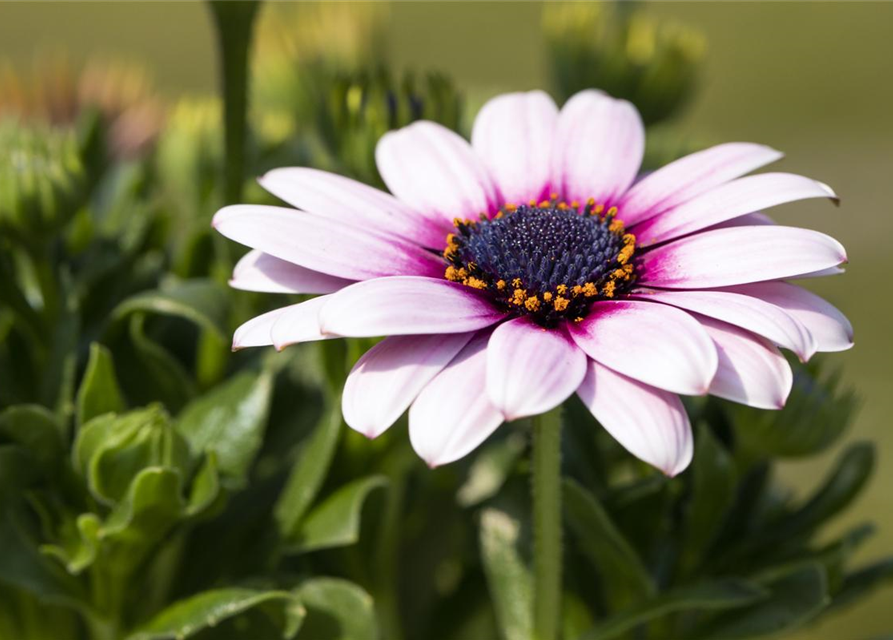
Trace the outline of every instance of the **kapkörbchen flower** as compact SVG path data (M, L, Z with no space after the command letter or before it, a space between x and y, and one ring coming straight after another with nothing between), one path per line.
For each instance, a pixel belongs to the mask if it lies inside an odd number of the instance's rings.
M852 346L851 326L841 313L822 299L787 280L838 272L847 259L842 245L821 232L772 224L760 211L793 200L836 197L827 185L786 172L744 175L781 158L779 151L749 142L722 144L680 159L636 181L645 146L642 122L633 105L590 89L574 95L560 111L544 92L508 94L489 101L477 116L471 141L425 120L386 134L378 144L375 160L391 195L352 180L309 168L277 168L259 179L268 191L297 208L247 205L228 206L217 213L212 224L225 236L253 248L236 267L231 286L245 290L323 295L255 318L236 330L234 348L290 344L327 338L388 336L359 359L343 387L343 415L349 426L372 438L384 432L408 408L410 440L417 453L432 466L454 461L476 448L504 421L547 412L576 392L602 425L634 455L672 476L685 468L692 457L692 428L677 394L709 394L770 410L783 406L793 380L780 346L806 360L816 351L839 351Z

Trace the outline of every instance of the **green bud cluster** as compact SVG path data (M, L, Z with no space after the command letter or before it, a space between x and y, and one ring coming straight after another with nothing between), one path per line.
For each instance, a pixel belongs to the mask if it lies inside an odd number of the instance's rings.
M0 121L0 227L27 237L49 235L63 227L71 218L84 201L86 187L86 177L75 133L71 130L42 126L26 127L14 119Z
M630 9L623 3L556 3L545 5L543 17L543 25L549 56L549 65L557 97L564 100L582 89L599 88L613 96L629 100L637 107L647 126L659 122L676 113L692 92L706 45L701 34L678 23L658 21L637 9Z

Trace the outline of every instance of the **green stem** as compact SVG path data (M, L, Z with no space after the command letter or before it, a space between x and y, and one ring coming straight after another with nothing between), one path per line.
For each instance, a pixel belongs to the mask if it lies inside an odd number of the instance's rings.
M533 419L532 488L534 541L534 640L556 640L559 636L561 604L562 533L561 510L561 407Z
M260 2L232 1L215 0L208 3L216 24L221 66L221 75L224 110L224 128L226 157L225 170L225 199L228 204L239 202L241 199L245 168L245 146L247 126L248 80L248 55L252 34L252 27Z

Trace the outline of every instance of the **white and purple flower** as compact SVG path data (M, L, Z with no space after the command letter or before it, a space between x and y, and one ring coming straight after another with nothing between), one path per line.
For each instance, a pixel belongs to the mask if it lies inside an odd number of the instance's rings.
M411 445L432 467L454 461L480 445L502 422L549 411L576 392L597 419L629 452L672 476L687 467L692 455L691 425L678 395L711 394L755 407L780 409L791 390L792 374L779 346L806 360L817 351L840 351L852 346L852 328L844 316L826 301L786 280L838 272L847 255L837 240L816 231L776 225L760 211L778 204L810 198L836 198L828 186L787 172L744 175L781 158L780 152L755 143L727 143L689 155L636 181L644 151L644 127L634 106L596 91L585 91L573 96L561 110L542 92L501 95L487 103L476 118L471 142L432 122L418 122L382 137L375 152L379 170L392 195L343 177L308 168L277 168L259 179L265 189L298 209L250 205L229 206L216 213L213 224L220 234L253 248L236 267L231 285L245 290L324 295L253 318L235 332L234 347L286 345L327 338L388 336L359 359L343 387L343 414L348 425L371 438L383 433L408 409Z

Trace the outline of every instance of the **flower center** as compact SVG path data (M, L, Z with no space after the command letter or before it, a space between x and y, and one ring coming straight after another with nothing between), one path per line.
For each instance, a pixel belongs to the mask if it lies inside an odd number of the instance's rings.
M527 314L544 327L554 326L562 317L581 321L593 301L612 298L628 290L635 280L635 267L631 260L635 249L635 236L626 232L614 206L606 212L591 200L582 208L575 203L558 202L554 193L551 200L523 205L505 205L492 219L484 217L477 221L455 219L456 232L449 234L443 255L449 265L445 273L446 279L485 291L508 310L518 315Z

